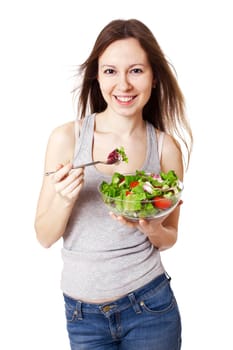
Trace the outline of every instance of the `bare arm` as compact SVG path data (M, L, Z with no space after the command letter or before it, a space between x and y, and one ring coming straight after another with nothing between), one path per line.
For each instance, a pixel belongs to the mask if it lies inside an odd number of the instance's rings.
M156 226L156 220L153 228L153 222L151 227L148 225L151 223L145 222L141 225L144 226L145 232L150 240L159 250L163 250L167 249L171 247L175 244L177 240L180 209L179 204L176 209L162 221L158 221ZM175 171L179 179L183 182L183 167L182 154L180 149L171 137L165 134L164 142L162 150L161 165L161 169L163 172L167 172L171 169Z
M112 217L116 219L130 227L136 227L148 237L152 244L160 250L164 250L170 248L176 243L178 231L178 224L179 220L180 206L178 206L171 214L164 218L160 219L150 220L148 221L143 219L136 223L131 222L120 216L116 217L115 215L111 214ZM181 152L179 148L171 137L165 134L162 151L161 164L161 170L164 172L168 172L170 169L174 170L181 181L183 180L183 167L182 156Z
M54 175L44 176L42 186L39 197L35 219L35 228L38 241L45 247L49 247L59 239L63 235L74 205L77 199L83 183L83 169L72 170L72 162L75 142L74 131L74 123L72 122L55 129L52 133L49 139L45 159L45 171L49 171L54 169L58 169Z

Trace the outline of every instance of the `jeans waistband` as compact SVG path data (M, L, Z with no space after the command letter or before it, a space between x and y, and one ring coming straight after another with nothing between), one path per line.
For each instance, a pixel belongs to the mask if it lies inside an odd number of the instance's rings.
M70 303L76 306L79 315L84 312L89 313L101 313L108 314L117 310L121 311L131 306L133 306L136 312L139 311L137 305L145 298L150 297L157 289L161 288L164 284L169 282L171 278L165 273L163 273L147 284L140 288L127 294L127 295L113 301L99 304L82 302L81 300L76 300L64 294L65 301Z

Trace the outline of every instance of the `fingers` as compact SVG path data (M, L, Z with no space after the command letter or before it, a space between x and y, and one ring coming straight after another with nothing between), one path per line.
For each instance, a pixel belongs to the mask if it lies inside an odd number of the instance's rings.
M112 212L109 212L110 216L115 220L116 220L122 224L127 226L131 228L136 228L140 230L142 232L147 235L151 235L155 230L161 223L162 220L161 219L153 220L149 220L141 219L137 221L134 221L128 220L122 216L118 216L116 215Z
M57 183L62 180L62 179L68 175L72 168L72 163L70 162L65 165L59 164L57 165L57 169L55 173L52 175L51 180L53 183Z
M56 171L57 171L63 167L64 165L60 163L60 165L59 163L56 167Z
M140 219L139 222L139 228L141 231L142 232L148 236L149 234L150 236L156 234L157 229L161 224L161 219L156 220L148 220Z
M73 164L69 163L65 165L59 165L57 166L58 170L56 172L51 178L51 182L53 183L55 190L55 192L61 196L66 202L70 203L77 199L79 193L83 185L84 177L84 168L72 169L72 165Z
M128 220L122 216L115 215L113 212L111 212L109 213L111 217L115 220L116 220L122 224L126 225L127 226L133 228L131 227L136 227L138 226L138 222L136 222Z
M69 174L63 181L58 183L56 186L56 191L60 193L61 195L65 197L69 197L71 199L75 197L78 193L82 184L84 179L84 175L83 170L80 170L79 168L79 170Z

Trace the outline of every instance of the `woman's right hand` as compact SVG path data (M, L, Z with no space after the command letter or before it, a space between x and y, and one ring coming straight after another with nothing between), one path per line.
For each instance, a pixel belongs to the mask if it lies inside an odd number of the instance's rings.
M55 173L51 176L51 180L54 186L55 190L55 191L64 201L67 207L68 206L73 206L79 195L81 188L82 190L84 179L84 168L72 169L72 162L71 164L70 162L65 165L59 164L57 167L56 173Z

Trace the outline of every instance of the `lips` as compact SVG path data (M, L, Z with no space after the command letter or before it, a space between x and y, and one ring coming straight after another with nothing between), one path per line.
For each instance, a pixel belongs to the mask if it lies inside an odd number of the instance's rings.
M116 100L120 102L121 103L128 103L132 101L137 96L117 96L115 95Z

